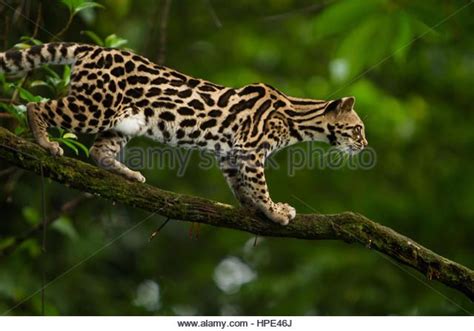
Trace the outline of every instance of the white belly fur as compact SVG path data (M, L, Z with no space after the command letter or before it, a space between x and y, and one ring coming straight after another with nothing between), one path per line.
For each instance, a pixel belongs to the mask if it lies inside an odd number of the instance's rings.
M115 130L128 136L135 136L143 134L146 129L146 121L144 113L138 113L138 114L128 117L116 123L114 130Z

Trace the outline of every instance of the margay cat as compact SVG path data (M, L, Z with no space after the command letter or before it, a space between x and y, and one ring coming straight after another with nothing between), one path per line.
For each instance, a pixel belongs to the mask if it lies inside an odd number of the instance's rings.
M251 84L238 89L221 86L185 75L169 68L157 65L145 58L126 51L73 43L51 43L22 50L11 50L0 54L0 72L11 73L31 70L43 64L73 64L69 95L61 99L27 104L27 111L29 124L37 143L54 155L62 155L63 151L57 142L49 141L47 131L48 127L60 127L74 132L98 134L91 150L91 156L99 165L133 180L144 182L145 178L138 172L131 170L114 158L131 137L143 135L171 145L202 148L215 151L223 173L238 200L247 207L263 212L270 219L281 224L286 224L295 217L295 209L286 203L274 203L270 197L264 174L265 159L269 154L294 143L315 140L328 142L347 152L358 152L368 144L364 135L364 125L353 109L354 97L326 101L290 97L266 84Z

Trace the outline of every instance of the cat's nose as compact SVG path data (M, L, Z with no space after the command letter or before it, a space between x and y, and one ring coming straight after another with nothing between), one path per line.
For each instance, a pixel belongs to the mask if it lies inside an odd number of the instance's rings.
M362 141L363 148L364 146L365 148L368 144L368 141L364 138Z

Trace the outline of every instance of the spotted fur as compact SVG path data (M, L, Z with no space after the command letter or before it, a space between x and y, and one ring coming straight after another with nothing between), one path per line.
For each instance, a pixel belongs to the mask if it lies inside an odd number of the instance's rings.
M235 195L243 205L262 212L272 220L281 224L287 224L295 215L295 209L287 204L273 202L269 194L264 173L264 161L271 153L297 142L318 140L327 142L349 152L356 152L368 145L364 135L364 125L353 109L354 98L350 97L334 100L315 100L289 97L269 85L257 83L238 88L230 88L185 75L172 69L154 64L145 58L127 51L73 43L52 43L21 50L12 50L0 54L0 72L11 73L31 70L43 64L73 64L69 95L61 99L27 104L29 125L38 143L54 155L62 155L63 151L58 144L48 139L47 131L48 127L59 127L75 132L97 134L97 138L91 149L91 156L101 166L133 180L144 182L145 178L139 172L131 170L114 158L132 137L144 135L169 145L211 150L215 152L224 175Z

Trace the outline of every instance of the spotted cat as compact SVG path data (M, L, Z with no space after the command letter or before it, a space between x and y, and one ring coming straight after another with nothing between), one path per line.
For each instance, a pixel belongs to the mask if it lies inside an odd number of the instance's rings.
M325 141L350 153L358 152L368 144L364 134L364 124L353 109L355 97L347 97L335 100L316 100L290 97L268 85L259 83L237 88L229 88L188 76L166 67L155 64L143 57L127 51L74 43L52 43L21 50L11 50L0 54L0 72L12 73L32 70L44 64L72 64L69 95L61 99L27 104L28 121L37 143L54 155L62 155L63 151L57 142L49 141L47 131L48 127L58 127L75 132L98 134L91 150L91 155L98 165L132 180L146 182L141 173L130 169L115 159L118 153L132 137L143 135L170 145L199 148L214 151L224 175L236 197L244 206L262 212L273 221L285 225L295 217L295 209L288 204L273 202L269 194L264 174L265 159L273 152L298 142L307 141Z

